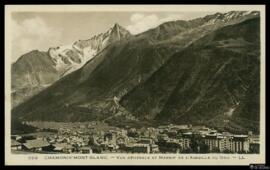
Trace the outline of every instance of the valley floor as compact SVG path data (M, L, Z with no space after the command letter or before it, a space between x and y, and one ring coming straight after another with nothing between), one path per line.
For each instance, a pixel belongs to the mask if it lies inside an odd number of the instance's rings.
M11 149L13 154L28 154L32 153L47 154L68 154L72 153L85 154L98 153L102 154L109 153L143 153L147 154L152 153L185 153L240 153L244 154L251 153L259 153L259 149L260 145L259 136L255 135L250 132L247 134L234 134L227 132L221 132L205 126L179 125L165 125L154 128L155 127L146 127L138 128L128 127L120 128L107 125L106 123L93 121L95 122L72 123L40 122L24 122L24 124L34 126L38 129L34 133L22 134L16 134L11 136Z

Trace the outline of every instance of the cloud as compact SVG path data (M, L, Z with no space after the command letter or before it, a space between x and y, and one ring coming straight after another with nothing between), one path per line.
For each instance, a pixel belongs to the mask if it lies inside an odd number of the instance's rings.
M130 18L131 22L137 22L144 18L144 15L139 13L137 13L133 14Z
M26 19L21 22L18 22L14 20L12 20L12 56L13 61L15 61L22 55L32 50L38 49L39 50L47 50L50 46L50 44L53 44L60 39L61 35L61 30L48 26L44 20L39 17L35 17L33 18Z
M181 19L182 19L182 15L172 14L169 15L161 18L154 14L144 15L146 14L140 13L136 13L132 15L131 14L130 20L132 24L127 26L127 29L133 34L137 34L145 31L149 29L154 28L161 24L165 22L178 20Z

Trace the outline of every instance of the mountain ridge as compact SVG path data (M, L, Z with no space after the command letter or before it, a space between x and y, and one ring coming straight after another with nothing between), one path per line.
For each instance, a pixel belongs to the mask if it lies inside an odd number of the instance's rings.
M83 66L86 62L90 60L98 53L111 44L122 39L127 39L132 35L126 30L118 24L114 24L106 33L102 33L87 40L80 40L75 42L71 45L60 46L56 47L50 47L47 52L36 50L31 51L21 56L16 62L12 64L12 91L15 91L12 95L12 105L15 106L28 99L35 94L44 89L43 87L46 87L58 80L62 77L78 69ZM26 66L33 62L33 69L29 70ZM45 71L39 68L46 68ZM50 74L49 78L46 74Z
M188 121L198 117L199 122L202 120L199 115L195 113L201 107L206 107L203 103L208 90L212 85L208 82L213 82L216 91L219 85L223 88L224 84L228 84L229 92L233 91L230 83L235 84L241 84L241 87L237 87L235 92L238 99L245 95L244 91L246 84L242 84L241 81L248 82L251 75L245 79L238 76L250 71L257 75L256 69L257 65L253 66L251 64L258 54L258 30L257 28L259 17L243 20L240 15L240 20L233 22L229 25L219 23L216 25L207 25L206 31L203 26L190 31L181 31L181 24L176 30L174 36L165 33L161 39L154 37L158 34L146 32L126 41L119 41L112 44L96 57L89 61L81 68L64 77L43 91L26 102L13 109L12 114L17 118L29 120L79 121L96 120L102 120L111 121L113 118L124 120L120 115L130 117L134 116L142 121L147 120L150 122L157 119L169 122L180 123L179 118ZM232 95L227 94L225 86L222 92L211 92L213 96L216 100L224 103L219 111L223 113L227 108L231 108L232 103L237 103ZM239 69L233 65L234 61L238 63L241 61L245 61L248 67ZM240 109L236 109L237 116L240 121L245 117ZM221 114L210 113L201 113L207 117L215 115L218 117ZM227 72L233 73L233 80L229 81L224 81L229 78ZM181 117L180 110L185 110L191 114L185 114ZM184 93L188 100L178 100ZM249 97L246 97L246 103L252 103ZM248 60L245 56L252 56L253 60ZM257 91L252 91L248 96L253 95ZM160 29L157 27L157 33L161 34ZM241 128L246 129L250 129L250 127L242 127L241 123ZM214 77L207 75L213 72ZM156 80L156 83L152 85L151 81ZM251 117L257 114L250 112ZM142 93L137 91L142 87ZM235 126L235 123L231 120L231 124ZM216 79L217 84L211 79ZM231 126L226 123L227 128ZM212 110L214 107L215 101L213 103ZM120 101L120 106L116 104ZM225 96L226 100L221 97ZM241 56L237 59L237 55ZM206 80L202 79L205 76ZM189 118L184 115L189 115Z
M232 67L236 58L225 59L230 55L234 56L238 55L239 51L235 51L238 47L225 48L219 47L220 44L210 43L214 40L217 40L221 33L223 38L226 34L231 34L230 38L234 37L237 40L225 40L232 45L240 45L238 44L233 44L237 41L243 42L242 39L238 40L237 37L241 37L245 32L234 31L223 33L224 30L232 28L228 26L215 31L219 34L213 35L208 35L204 38L199 40L188 48L181 52L176 53L156 74L144 85L142 84L127 95L120 101L120 104L131 112L136 114L137 117L144 116L143 119L155 119L167 121L179 122L180 117L182 123L187 122L200 123L198 122L194 122L194 118L191 114L197 115L196 120L200 120L199 115L207 114L209 112L205 106L209 107L215 103L214 101L206 105L206 103L199 105L200 101L205 102L204 95L209 95L207 91L212 90L207 88L213 88L210 82L214 79L213 83L219 82L218 77L226 75L223 70L230 66ZM259 64L251 65L258 59L253 56L259 56L259 53L251 54L255 51L259 51L259 45L252 48L251 44L245 43L240 51L241 57L249 62L247 64L255 69L244 72L246 74L254 73L259 78ZM249 110L249 114L254 115L249 117L249 120L258 120L259 116L258 110L253 113ZM235 84L240 84L244 80L243 76L238 80L238 74L242 73L239 72L234 79L230 81ZM247 33L252 29L257 35L259 38L259 31L258 27L249 26ZM234 101L235 99L231 101L220 98L216 101L224 101L232 104L227 104L233 106L239 101ZM220 61L225 60L221 63L218 61L214 62L210 60L210 56L214 60L214 54L219 54ZM216 92L211 94L215 97L216 94L223 95L227 95L227 88L225 87L224 92ZM220 88L229 81L228 77L219 85L214 85ZM191 111L197 104L202 110ZM214 77L210 79L211 74L209 73L218 70L218 71ZM258 107L258 98L253 103L253 107ZM212 62L212 66L205 66L203 62ZM212 108L211 112L215 113L220 110L213 106L211 106L217 109ZM239 88L237 93L244 95L246 93ZM260 43L251 38L248 42L254 42L255 45ZM254 58L249 60L245 59L245 55ZM213 67L219 63L220 65L216 69ZM227 85L232 89L237 89L231 85ZM238 26L239 30L243 30L244 27ZM221 113L227 112L226 109L219 112ZM258 25L258 19L253 21L257 23L256 26ZM206 119L211 117L212 116L205 116ZM232 69L237 70L235 65ZM209 77L208 81L203 79ZM200 84L195 82L201 80ZM208 69L212 67L214 71ZM243 66L243 70L248 69ZM197 58L199 57L203 57L199 60ZM258 91L252 91L254 92L258 94ZM250 102L250 98L246 100ZM240 112L244 118L244 114ZM229 97L224 98L231 98L229 93ZM257 126L256 131L259 129ZM176 64L178 60L178 66Z

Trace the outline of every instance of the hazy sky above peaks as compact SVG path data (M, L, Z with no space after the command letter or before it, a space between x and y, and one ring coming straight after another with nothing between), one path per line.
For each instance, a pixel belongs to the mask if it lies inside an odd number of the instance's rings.
M35 49L43 51L47 51L49 47L53 47L70 44L80 39L88 39L95 35L105 32L116 23L122 26L128 30L133 34L141 33L151 28L153 28L165 22L175 20L187 20L205 16L206 15L215 13L217 12L210 12L16 12L12 13L12 61L16 61L20 56Z

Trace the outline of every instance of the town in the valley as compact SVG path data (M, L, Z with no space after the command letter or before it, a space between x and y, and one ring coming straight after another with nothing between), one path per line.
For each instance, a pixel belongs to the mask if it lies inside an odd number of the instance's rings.
M156 127L150 127L136 128L127 126L122 128L114 127L105 127L98 122L78 123L60 123L24 122L26 124L30 124L37 127L36 132L32 133L16 135L12 135L11 140L11 147L12 153L20 154L21 153L48 153L52 154L63 153L67 154L72 153L94 154L95 153L143 153L147 154L156 153L238 153L244 154L259 153L259 135L254 134L250 131L245 134L234 134L227 132L221 132L205 126L179 125L164 125Z

